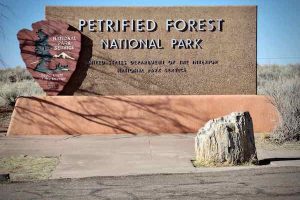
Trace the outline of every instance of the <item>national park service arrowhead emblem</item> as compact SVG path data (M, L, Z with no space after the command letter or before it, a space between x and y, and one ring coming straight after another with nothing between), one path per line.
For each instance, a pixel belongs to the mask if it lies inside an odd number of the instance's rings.
M32 24L32 31L25 29L20 30L17 35L20 45L21 54L27 68L34 78L48 95L56 95L60 93L68 82L76 68L77 62L79 58L81 47L81 33L73 27L61 21L56 21L48 20L46 21L40 21Z

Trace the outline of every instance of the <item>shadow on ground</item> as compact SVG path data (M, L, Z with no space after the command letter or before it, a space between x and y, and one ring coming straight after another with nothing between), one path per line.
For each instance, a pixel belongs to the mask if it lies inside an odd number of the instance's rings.
M300 157L294 157L292 158L270 158L259 160L258 166L259 165L268 165L272 162L279 161L291 161L300 160Z

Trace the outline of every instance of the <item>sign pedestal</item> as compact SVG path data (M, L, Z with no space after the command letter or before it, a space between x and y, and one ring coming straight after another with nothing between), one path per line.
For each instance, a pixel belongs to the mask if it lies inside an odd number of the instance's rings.
M190 133L194 133L210 119L226 115L235 111L249 111L253 120L254 128L254 132L269 132L274 129L279 119L277 111L266 96L248 95L179 95L165 96L57 96L35 97L22 97L18 99L14 110L7 135L50 135L105 134L118 134L122 133L137 134Z

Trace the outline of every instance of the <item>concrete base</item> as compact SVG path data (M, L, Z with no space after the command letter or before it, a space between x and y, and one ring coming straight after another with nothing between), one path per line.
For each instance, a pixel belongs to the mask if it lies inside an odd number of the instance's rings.
M191 133L196 132L201 127L210 119L222 116L235 111L249 111L253 120L255 132L269 132L274 129L279 119L277 111L267 97L254 95L220 95L204 96L198 95L192 96L187 96L58 96L36 97L22 97L17 100L8 131L8 135L62 135L66 134L70 135L83 134L109 134L128 133L132 134L149 133L153 134L172 133Z

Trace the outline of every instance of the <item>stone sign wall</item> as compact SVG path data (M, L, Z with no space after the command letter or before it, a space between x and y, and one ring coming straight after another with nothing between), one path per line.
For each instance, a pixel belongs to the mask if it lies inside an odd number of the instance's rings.
M196 7L60 7L46 6L46 20L61 20L82 32L80 60L70 82L60 94L81 95L171 95L238 94L256 94L256 14L257 10L256 6Z

